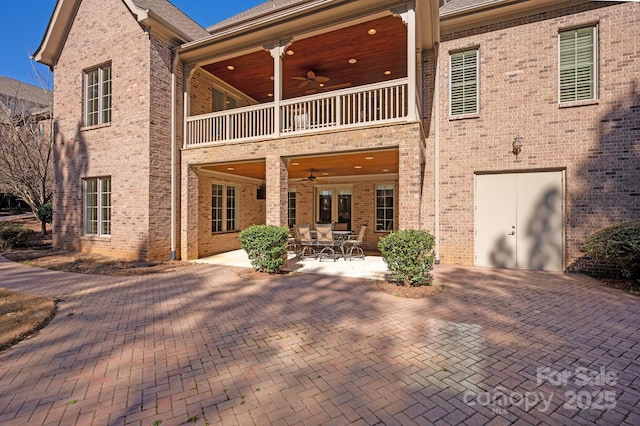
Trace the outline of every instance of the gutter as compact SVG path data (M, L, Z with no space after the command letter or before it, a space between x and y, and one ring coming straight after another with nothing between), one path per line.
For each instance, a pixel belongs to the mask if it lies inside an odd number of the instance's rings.
M176 72L179 56L177 49L173 48L173 57L171 69L171 82L172 86L171 95L171 189L170 193L171 203L171 219L170 217L171 225L170 229L171 239L170 260L176 260L176 252L177 240L176 235L177 229L176 225L177 213L177 203L176 199L177 195L176 186L176 160L177 156L176 141L176 87L177 83Z
M439 43L435 43L435 64L436 68L435 75L434 99L435 109L435 120L434 161L434 226L435 248L435 263L440 264L440 90L439 86L440 78L440 64Z

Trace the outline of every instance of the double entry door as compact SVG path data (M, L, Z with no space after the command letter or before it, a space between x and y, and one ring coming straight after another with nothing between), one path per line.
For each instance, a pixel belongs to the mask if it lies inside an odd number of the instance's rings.
M347 230L351 230L352 210L352 194L353 190L351 186L321 185L315 186L315 223L342 223L346 224Z
M488 174L477 174L475 182L475 265L482 266L553 271L563 271L564 264L564 171L559 171L541 172Z

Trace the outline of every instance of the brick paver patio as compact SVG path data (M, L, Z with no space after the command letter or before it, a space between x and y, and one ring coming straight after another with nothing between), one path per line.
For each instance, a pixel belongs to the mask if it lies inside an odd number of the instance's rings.
M57 314L51 323L34 337L0 353L0 425L125 425L223 424L228 425L272 424L287 425L400 424L640 424L640 300L578 275L439 266L436 275L448 285L443 295L421 300L408 300L377 292L369 281L308 274L294 274L273 279L249 280L242 268L200 265L161 274L132 277L110 277L53 272L0 260L0 286L59 299Z

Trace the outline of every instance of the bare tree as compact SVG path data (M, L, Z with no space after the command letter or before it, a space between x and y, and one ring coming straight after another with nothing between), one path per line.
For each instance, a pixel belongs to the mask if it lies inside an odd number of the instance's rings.
M14 195L19 197L27 203L41 222L42 235L46 235L46 222L37 215L38 209L51 200L53 192L53 142L54 138L53 125L53 93L45 88L45 80L38 74L40 88L2 77L5 90L0 95L0 185Z

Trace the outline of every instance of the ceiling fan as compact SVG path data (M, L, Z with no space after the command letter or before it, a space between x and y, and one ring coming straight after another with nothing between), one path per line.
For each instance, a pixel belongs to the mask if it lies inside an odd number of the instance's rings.
M310 173L309 176L306 177L301 179L301 181L305 181L312 182L316 181L317 177L313 174L313 169L310 169Z
M322 76L316 75L314 71L309 70L304 77L299 77L295 76L291 79L301 81L297 88L303 88L307 86L311 86L313 88L317 89L321 89L324 85L324 83L329 82L330 78Z

